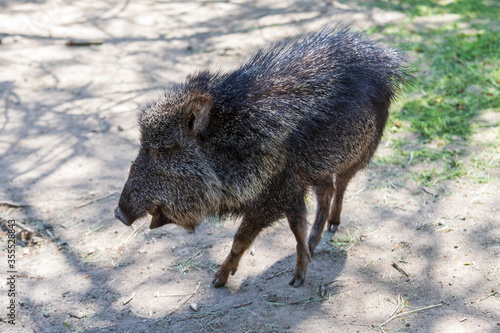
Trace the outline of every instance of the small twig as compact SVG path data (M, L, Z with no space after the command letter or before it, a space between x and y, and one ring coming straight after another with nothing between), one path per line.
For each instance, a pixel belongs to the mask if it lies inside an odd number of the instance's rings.
M291 268L286 268L288 269L285 269L281 271L276 272L267 277L265 277L263 282L266 283L266 281L279 276L283 274L292 270Z
M89 235L97 231L103 227L105 225L101 224L99 225L95 228L90 230L88 232L87 231L85 235Z
M176 305L176 307L167 315L170 315L185 304L185 303L197 293L201 285L201 281L200 281L197 286L194 292L191 294L187 296L180 302Z
M247 306L253 303L253 301L252 301L245 303L236 305L232 307L235 309Z
M81 208L86 206L97 202L108 198L114 195L118 194L118 192L114 192L112 193L107 195L103 197L99 198L96 199L80 205L74 207L72 207L76 209Z
M398 295L398 303L396 307L393 311L390 316L391 317L398 311L401 305L401 297L402 299L401 295Z
M386 332L382 327L391 321L399 317L405 316L405 315L417 312L422 311L433 308L437 307L442 306L442 303L424 307L409 311L399 313L390 317L390 318L383 323L379 325L379 328L384 332Z
M471 301L471 304L473 304L473 303L482 301L492 296L499 295L500 295L500 292L498 291L492 291L492 292L485 296L479 299L477 299L473 301Z
M29 226L25 224L18 221L16 221L16 226L17 228L21 228L22 230L30 233L34 233L34 230Z
M101 45L105 42L102 40L81 40L71 39L66 42L66 46L71 46L69 47L76 46L88 46L97 45Z
M329 282L324 284L325 287L337 282L339 282L337 280L333 280Z
M16 203L8 201L1 201L0 204L0 206L5 206L13 208L20 208L29 207L32 206L26 203Z
M413 278L406 280L405 283L409 283L412 282L418 278L421 274L423 270L423 267L420 272Z
M135 291L131 296L121 303L124 305L128 304L134 297L135 297L136 293Z
M74 313L71 313L67 314L71 317L78 319L81 319L85 317L85 315L80 316L78 315L72 314Z
M441 303L433 305L425 307L424 307L409 311L399 313L397 316L403 316L409 314L426 310L437 307L444 305Z
M46 229L45 232L48 234L51 239L55 241L56 239L56 238L50 230Z
M429 194L435 197L437 197L437 194L429 190L424 187L423 190L424 192Z
M393 267L402 274L409 278L410 277L404 270L399 267L396 263L392 262L392 267Z
M383 326L390 322L391 321L398 317L398 315L394 315L396 316L392 316L387 320L383 323L378 326L383 330L384 333L386 331L383 328Z
M387 181L389 184L390 185L395 189L398 189L398 187L392 183L388 178Z

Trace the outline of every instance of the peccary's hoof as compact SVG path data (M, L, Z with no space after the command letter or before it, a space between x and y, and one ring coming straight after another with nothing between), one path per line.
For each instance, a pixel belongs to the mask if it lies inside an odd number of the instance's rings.
M219 288L224 286L225 284L220 281L218 277L217 277L212 281L212 285L216 288Z
M296 288L301 286L303 283L304 281L305 280L296 276L294 276L289 282L288 284L291 285Z
M338 225L328 224L328 231L334 234L336 233L338 229Z

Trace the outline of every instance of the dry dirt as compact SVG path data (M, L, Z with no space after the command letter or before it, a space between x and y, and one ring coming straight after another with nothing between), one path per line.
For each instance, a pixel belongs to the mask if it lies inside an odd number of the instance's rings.
M338 235L325 234L310 265L305 285L296 289L287 285L295 260L295 241L284 220L264 232L255 242L255 255L245 254L236 275L231 277L226 288L214 289L210 284L215 269L228 253L238 222L207 220L192 236L172 224L150 232L147 220L137 221L135 231L114 219L112 211L127 176L129 163L138 151L138 132L135 115L137 107L208 62L227 68L237 65L237 60L268 41L313 30L332 20L356 21L355 27L363 28L400 19L404 15L333 1L70 1L0 1L0 215L3 221L13 219L34 231L35 237L16 249L16 325L5 323L8 298L7 237L2 233L0 269L1 332L195 332L392 332L500 332L500 265L500 182L476 183L466 177L427 189L404 176L406 171L398 166L372 164L357 175L348 190ZM101 40L102 45L69 47L64 44L70 39ZM315 206L313 197L309 201L311 221ZM409 277L391 266L395 262ZM377 154L385 154L384 144Z

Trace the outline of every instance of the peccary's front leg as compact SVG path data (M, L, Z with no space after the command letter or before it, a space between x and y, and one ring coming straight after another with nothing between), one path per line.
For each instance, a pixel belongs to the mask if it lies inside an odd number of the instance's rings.
M329 218L330 209L332 204L332 200L335 190L333 182L333 176L328 176L330 177L325 178L323 184L316 187L317 207L317 211L315 221L310 233L308 240L308 245L311 255L313 255L314 251L318 244L321 239L328 216Z
M235 235L231 251L215 274L215 277L212 283L216 289L225 285L229 277L229 274L234 275L237 270L239 262L243 254L252 244L256 237L266 225L266 224L261 221L257 221L254 217L245 216L242 221L242 222Z
M296 249L297 255L297 260L293 278L289 282L289 284L295 287L302 285L305 279L308 264L311 260L309 249L306 243L307 225L307 218L306 220L307 211L303 196L297 199L295 205L286 213L289 225L296 239L297 243Z

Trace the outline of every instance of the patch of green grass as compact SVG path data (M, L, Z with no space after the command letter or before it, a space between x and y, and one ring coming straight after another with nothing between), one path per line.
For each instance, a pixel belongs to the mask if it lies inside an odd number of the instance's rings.
M498 162L500 159L500 154L497 149L496 156L491 157L491 155L487 151L479 156L473 155L470 159L469 171L468 172L475 182L480 183L487 183L493 180L497 181L500 180L500 166Z
M459 14L468 19L481 18L486 17L492 19L499 19L496 15L500 10L500 6L496 0L455 0L451 1L435 0L378 0L370 3L369 7L375 7L392 11L403 11L407 16L413 17L446 14Z
M452 160L445 167L441 169L436 170L435 168L412 172L412 178L417 181L427 186L435 186L438 182L449 179L455 179L463 176L467 174L467 172L462 164L462 163Z
M418 134L424 141L441 140L449 142L459 138L468 139L472 132L474 118L480 114L483 110L500 108L500 31L485 30L488 27L472 28L475 33L464 33L456 22L439 28L424 28L422 32L412 31L407 31L408 35L419 33L423 40L409 44L410 48L418 59L415 64L417 72L414 80L408 90L406 100L399 111L392 114L394 123L400 122L409 124L409 129Z
M382 33L412 55L411 66L414 78L402 97L392 110L388 124L388 132L415 132L418 136L419 149L405 149L404 143L393 146L393 153L382 158L380 162L401 165L415 165L420 163L433 162L435 168L412 173L412 178L425 184L434 184L445 179L453 179L468 174L469 161L463 152L457 153L449 145L458 143L460 146L473 145L470 140L479 127L478 116L485 112L500 112L500 4L496 1L474 0L458 1L416 0L403 1L395 0L383 0L373 2L369 5L391 11L399 11L405 14L406 18L398 22L373 28L372 32ZM475 177L475 181L488 181L488 176ZM426 143L434 143L437 148L425 148ZM497 151L500 147L497 140L494 144ZM475 165L482 164L476 160Z
M391 154L377 158L376 164L393 164L405 167L422 164L432 164L434 168L430 168L423 170L409 172L409 177L421 183L426 186L433 186L440 181L462 177L468 173L463 160L464 150L453 150L421 147L421 148L412 150L404 147L398 147L396 145Z
M423 145L419 145L418 148L411 148L406 146L414 144L403 140L398 140L393 146L392 153L382 157L377 158L376 162L382 164L392 164L405 166L410 165L416 165L420 163L437 162L442 161L442 162L458 164L458 162L465 153L464 149L453 149L430 148Z
M348 228L347 230L347 235L343 234L336 234L333 239L329 241L329 243L337 248L343 248L344 251L348 251L354 247L355 245L359 243L359 241L356 235L357 234L351 234Z

